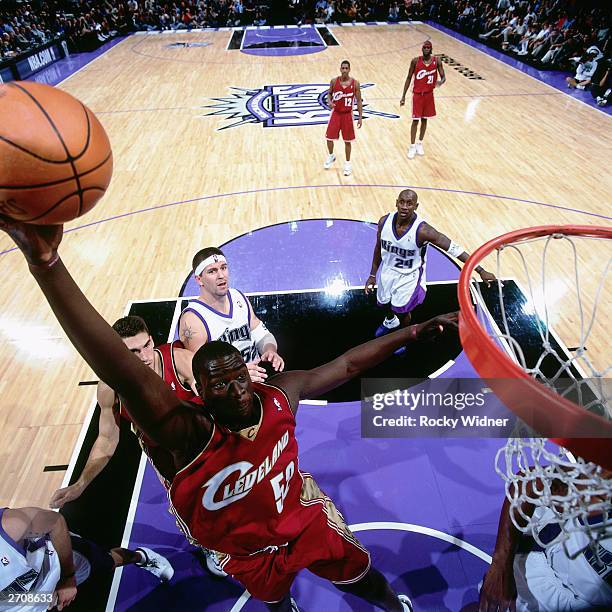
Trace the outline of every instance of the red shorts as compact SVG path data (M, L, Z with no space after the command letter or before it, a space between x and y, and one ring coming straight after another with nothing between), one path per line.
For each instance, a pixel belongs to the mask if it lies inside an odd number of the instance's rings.
M279 602L289 593L292 583L300 570L307 569L316 575L338 584L348 584L359 581L370 569L370 555L351 532L333 503L318 487L315 481L307 474L302 474L304 481L302 489L302 502L305 506L320 505L320 512L296 539L284 545L261 551L248 556L234 556L219 554L220 564L226 572L242 583L252 596L269 603Z
M436 116L436 112L433 91L423 94L413 94L412 119L430 118Z
M349 142L355 140L355 132L352 112L342 112L332 111L326 131L326 140L338 140L341 131L344 142Z

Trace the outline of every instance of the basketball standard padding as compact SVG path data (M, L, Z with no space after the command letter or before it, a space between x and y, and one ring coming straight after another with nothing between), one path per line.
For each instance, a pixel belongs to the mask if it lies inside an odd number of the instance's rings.
M109 140L100 122L86 106L66 92L46 85L23 81L0 85L0 212L16 220L44 225L64 223L88 212L106 191L111 179L113 163Z

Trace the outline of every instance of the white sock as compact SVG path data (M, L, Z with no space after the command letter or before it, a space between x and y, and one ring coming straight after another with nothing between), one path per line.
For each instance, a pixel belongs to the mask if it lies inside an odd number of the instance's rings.
M141 551L134 551L142 558L138 561L135 562L138 564L144 564L147 562L147 558L143 552Z
M383 322L384 326L389 329L393 329L399 326L400 324L399 317L395 316L391 319L385 318Z

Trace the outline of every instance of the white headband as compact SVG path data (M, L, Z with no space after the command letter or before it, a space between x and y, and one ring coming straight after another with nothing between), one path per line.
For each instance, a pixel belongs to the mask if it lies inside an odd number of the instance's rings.
M205 269L209 265L215 263L226 263L226 258L222 255L217 254L213 254L204 260L195 268L194 273L195 276L199 276Z

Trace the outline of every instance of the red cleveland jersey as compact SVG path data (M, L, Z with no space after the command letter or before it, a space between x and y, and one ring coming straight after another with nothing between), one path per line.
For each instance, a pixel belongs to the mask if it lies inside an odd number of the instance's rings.
M298 445L294 433L296 423L287 398L281 390L270 385L254 383L254 401L262 407L259 425L235 433L214 422L211 439L199 455L187 466L178 472L173 480L169 493L171 508L177 517L177 522L189 539L211 549L232 555L247 555L271 546L280 546L295 539L320 513L320 504L313 502L302 502L300 497L303 481L298 466Z
M418 93L420 94L432 92L435 88L438 76L437 58L434 55L430 64L426 65L423 61L422 55L418 57L414 74L414 82L413 93Z
M337 112L352 112L354 103L355 93L355 80L351 79L348 85L343 86L340 81L340 77L337 77L332 89L332 99L334 103L333 110Z
M198 397L189 386L184 385L181 381L175 365L174 352L174 348L184 349L184 344L178 340L171 343L165 343L155 348L155 352L160 356L162 368L162 378L171 388L177 397L182 400L191 401Z

